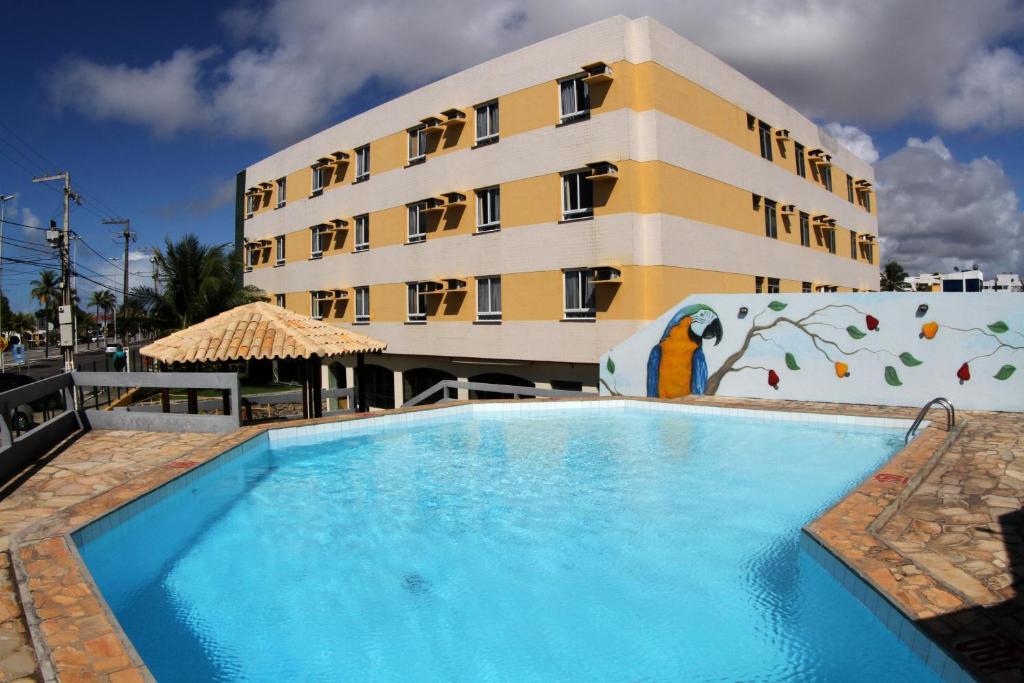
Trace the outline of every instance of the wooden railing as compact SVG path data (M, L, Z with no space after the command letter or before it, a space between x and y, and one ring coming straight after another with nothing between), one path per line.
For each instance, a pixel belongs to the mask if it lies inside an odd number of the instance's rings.
M458 389L487 392L508 395L516 399L521 396L542 397L576 397L597 396L597 394L578 391L546 389L513 385L497 384L468 381L464 382L456 380L442 380L404 403L401 407L409 407L417 405L438 393L442 392L441 402L457 400L449 395L449 390Z

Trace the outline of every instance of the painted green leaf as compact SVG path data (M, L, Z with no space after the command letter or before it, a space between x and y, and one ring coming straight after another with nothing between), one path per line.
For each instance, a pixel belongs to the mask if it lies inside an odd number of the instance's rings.
M607 360L606 367L609 373L614 374L615 370L615 364L610 355Z
M773 311L777 312L781 311L787 307L787 304L779 301L773 301L768 304L768 308Z
M794 354L787 352L785 355L785 361L787 368L794 371L801 370L796 360Z
M1005 322L1000 320L988 325L988 329L994 333L999 334L1005 333L1009 330L1008 326Z
M892 366L886 366L884 371L885 381L891 386L901 386L902 383L895 368Z
M914 357L910 352L904 352L899 355L900 360L905 366L912 367L917 366L922 364L922 362Z
M1005 380L1012 376L1016 370L1015 366L1007 364L1002 366L999 370L993 377L999 380Z
M867 335L854 325L851 325L846 328L846 330L850 336L855 339L860 339Z

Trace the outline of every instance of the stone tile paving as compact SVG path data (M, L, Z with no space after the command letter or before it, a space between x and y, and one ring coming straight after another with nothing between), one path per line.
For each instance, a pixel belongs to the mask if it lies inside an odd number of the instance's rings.
M969 423L947 453L943 452L949 435L934 425L808 529L811 533L924 628L982 680L1022 680L1018 647L1022 633L1020 519L1022 496L1021 456L1022 417L1008 414L974 413L965 416ZM92 432L55 460L70 456L40 480L30 479L20 504L0 503L0 541L6 549L12 523L21 530L16 541L14 568L29 603L28 615L45 679L118 681L149 680L150 676L102 602L65 534L257 433L262 428L246 428L226 437ZM913 410L863 406L699 397L686 402L724 406L893 417L912 417ZM0 616L17 610L17 601L0 602ZM7 596L10 584L0 572L0 591ZM126 442L134 455L112 452L124 449ZM0 682L14 677L0 672Z
M9 547L11 536L33 524L51 517L63 509L92 497L136 477L143 472L217 439L220 435L202 434L163 434L116 431L92 431L57 450L57 455L15 487L8 486L0 503L0 681L36 681L39 675L36 658L27 634L25 620L15 587Z

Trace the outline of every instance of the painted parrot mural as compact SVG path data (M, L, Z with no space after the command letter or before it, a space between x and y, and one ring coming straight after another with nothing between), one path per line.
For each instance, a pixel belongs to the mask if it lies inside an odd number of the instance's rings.
M716 311L703 304L695 304L679 309L669 322L658 344L651 349L647 366L647 396L662 398L676 398L691 394L700 395L704 393L708 377L708 367L702 348L704 340L714 338L716 345L722 340L723 329Z

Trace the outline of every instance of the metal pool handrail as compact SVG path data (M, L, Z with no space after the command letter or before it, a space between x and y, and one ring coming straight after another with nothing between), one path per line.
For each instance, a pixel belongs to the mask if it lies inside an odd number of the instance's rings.
M905 436L905 444L908 443L914 432L920 425L930 408L934 405L939 405L944 408L947 418L947 431L950 431L955 424L955 409L952 403L947 399L943 397L936 397L923 406Z

